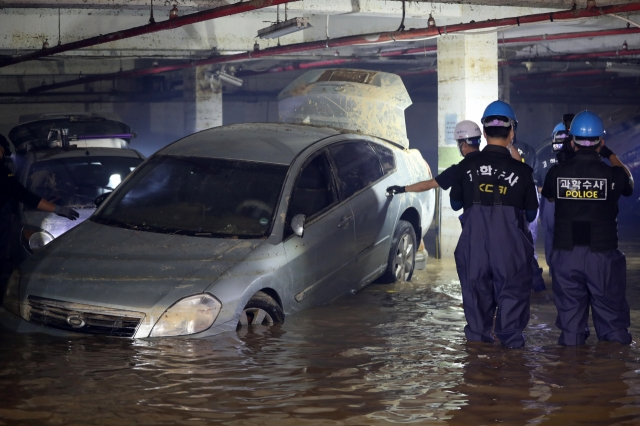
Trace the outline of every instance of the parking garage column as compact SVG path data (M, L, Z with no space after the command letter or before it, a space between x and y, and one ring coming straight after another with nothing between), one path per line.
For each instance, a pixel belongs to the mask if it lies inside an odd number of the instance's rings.
M185 116L185 134L189 134L209 128L222 125L222 92L219 81L213 77L213 75L208 66L199 66L184 70L183 89L183 94L185 102L184 112Z
M444 35L438 38L437 47L438 93L438 173L452 165L462 160L453 134L456 123L462 120L472 120L479 125L484 109L489 103L498 99L498 54L496 33L476 35ZM441 258L452 257L461 232L461 227L458 217L462 212L452 211L449 200L449 191L441 191L439 236ZM486 143L483 139L482 146Z

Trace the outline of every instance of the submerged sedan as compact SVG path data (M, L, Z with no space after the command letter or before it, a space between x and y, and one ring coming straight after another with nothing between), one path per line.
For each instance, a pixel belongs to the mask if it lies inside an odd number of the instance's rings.
M317 116L300 107L310 103L284 95L280 117L309 124L287 122L228 125L196 133L167 146L142 163L98 208L90 219L52 241L14 271L8 282L0 314L0 325L18 331L46 331L50 333L86 333L138 338L169 336L206 337L245 326L268 325L283 321L289 315L313 305L322 304L359 289L379 278L389 282L410 280L416 265L416 250L434 215L434 194L430 192L391 196L385 192L388 186L432 178L429 167L417 150L408 149L408 142L370 135L376 131L403 135L404 109L387 108L374 98L359 111L385 113L386 123L366 135L354 127L353 113L344 119L339 129L313 123L333 115L332 110L313 109ZM371 95L377 88L395 101L406 92L398 76L366 71L320 71L295 83L309 88L295 93L326 93L316 99L318 104L324 100L328 109L347 98L352 103L351 91Z
M38 324L60 330L140 338L183 335L205 336L235 329L238 324L272 323L308 306L326 302L360 288L382 275L389 280L409 280L413 272L416 249L433 216L433 204L427 193L388 198L384 189L390 185L430 178L428 167L417 151L401 149L380 139L348 134L326 128L278 123L231 125L196 133L165 148L145 162L104 202L90 219L64 234L40 250L13 273L9 281L0 315L3 325L16 330L34 330Z

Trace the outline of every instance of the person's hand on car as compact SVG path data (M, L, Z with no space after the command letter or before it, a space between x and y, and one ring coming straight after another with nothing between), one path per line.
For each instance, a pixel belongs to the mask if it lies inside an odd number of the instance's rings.
M387 188L386 191L389 194L396 194L405 193L405 187L403 186L399 186L395 185Z
M68 207L55 205L55 208L54 213L60 216L68 218L70 220L75 220L79 217L79 213L76 211Z

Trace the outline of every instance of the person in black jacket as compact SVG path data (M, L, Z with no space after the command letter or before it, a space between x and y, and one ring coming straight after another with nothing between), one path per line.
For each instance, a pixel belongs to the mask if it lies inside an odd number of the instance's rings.
M632 337L628 330L630 323L630 309L626 299L626 258L618 249L617 220L619 196L631 196L633 191L633 178L628 169L609 148L603 144L604 126L599 116L590 111L584 111L575 116L570 129L576 156L552 167L545 178L542 196L555 203L555 221L551 264L555 302L558 313L556 324L561 331L558 343L562 345L583 345L590 334L588 326L589 308L592 313L594 327L599 341L614 341L623 344L631 344ZM609 159L612 167L601 161L600 157Z
M470 158L466 157L458 165L458 179L451 187L450 200L453 210L465 209L461 218L462 230L454 255L461 286L464 312L467 323L464 330L467 341L478 341L490 343L494 341L491 331L495 323L495 334L504 346L512 348L522 348L525 343L523 332L530 318L530 295L532 283L532 271L533 247L526 223L534 220L537 215L538 203L532 168L524 163L513 158L509 150L515 134L517 123L515 113L509 104L496 100L486 108L482 118L484 134L488 144L480 153Z
M9 242L10 220L10 201L15 201L20 202L29 207L38 209L43 211L52 212L72 220L76 220L79 216L78 212L68 207L62 206L58 206L44 199L25 188L13 174L13 173L5 164L5 158L10 156L11 152L9 144L6 138L0 134L0 267L1 269Z
M460 154L465 158L472 157L480 152L480 145L482 133L478 125L470 120L465 120L456 124L454 133ZM444 190L447 190L454 184L458 177L458 165L454 164L445 170L436 177L431 179L406 186L391 186L387 188L386 192L390 194L398 194L408 192L421 192L440 187Z

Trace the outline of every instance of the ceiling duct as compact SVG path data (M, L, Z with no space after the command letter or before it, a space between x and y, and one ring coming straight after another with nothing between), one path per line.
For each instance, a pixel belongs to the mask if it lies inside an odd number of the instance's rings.
M400 77L395 74L375 71L351 69L322 69L307 72L295 80L282 90L278 97L278 105L280 121L288 123L307 124L331 127L378 137L408 148L409 144L407 136L404 111L412 102Z

